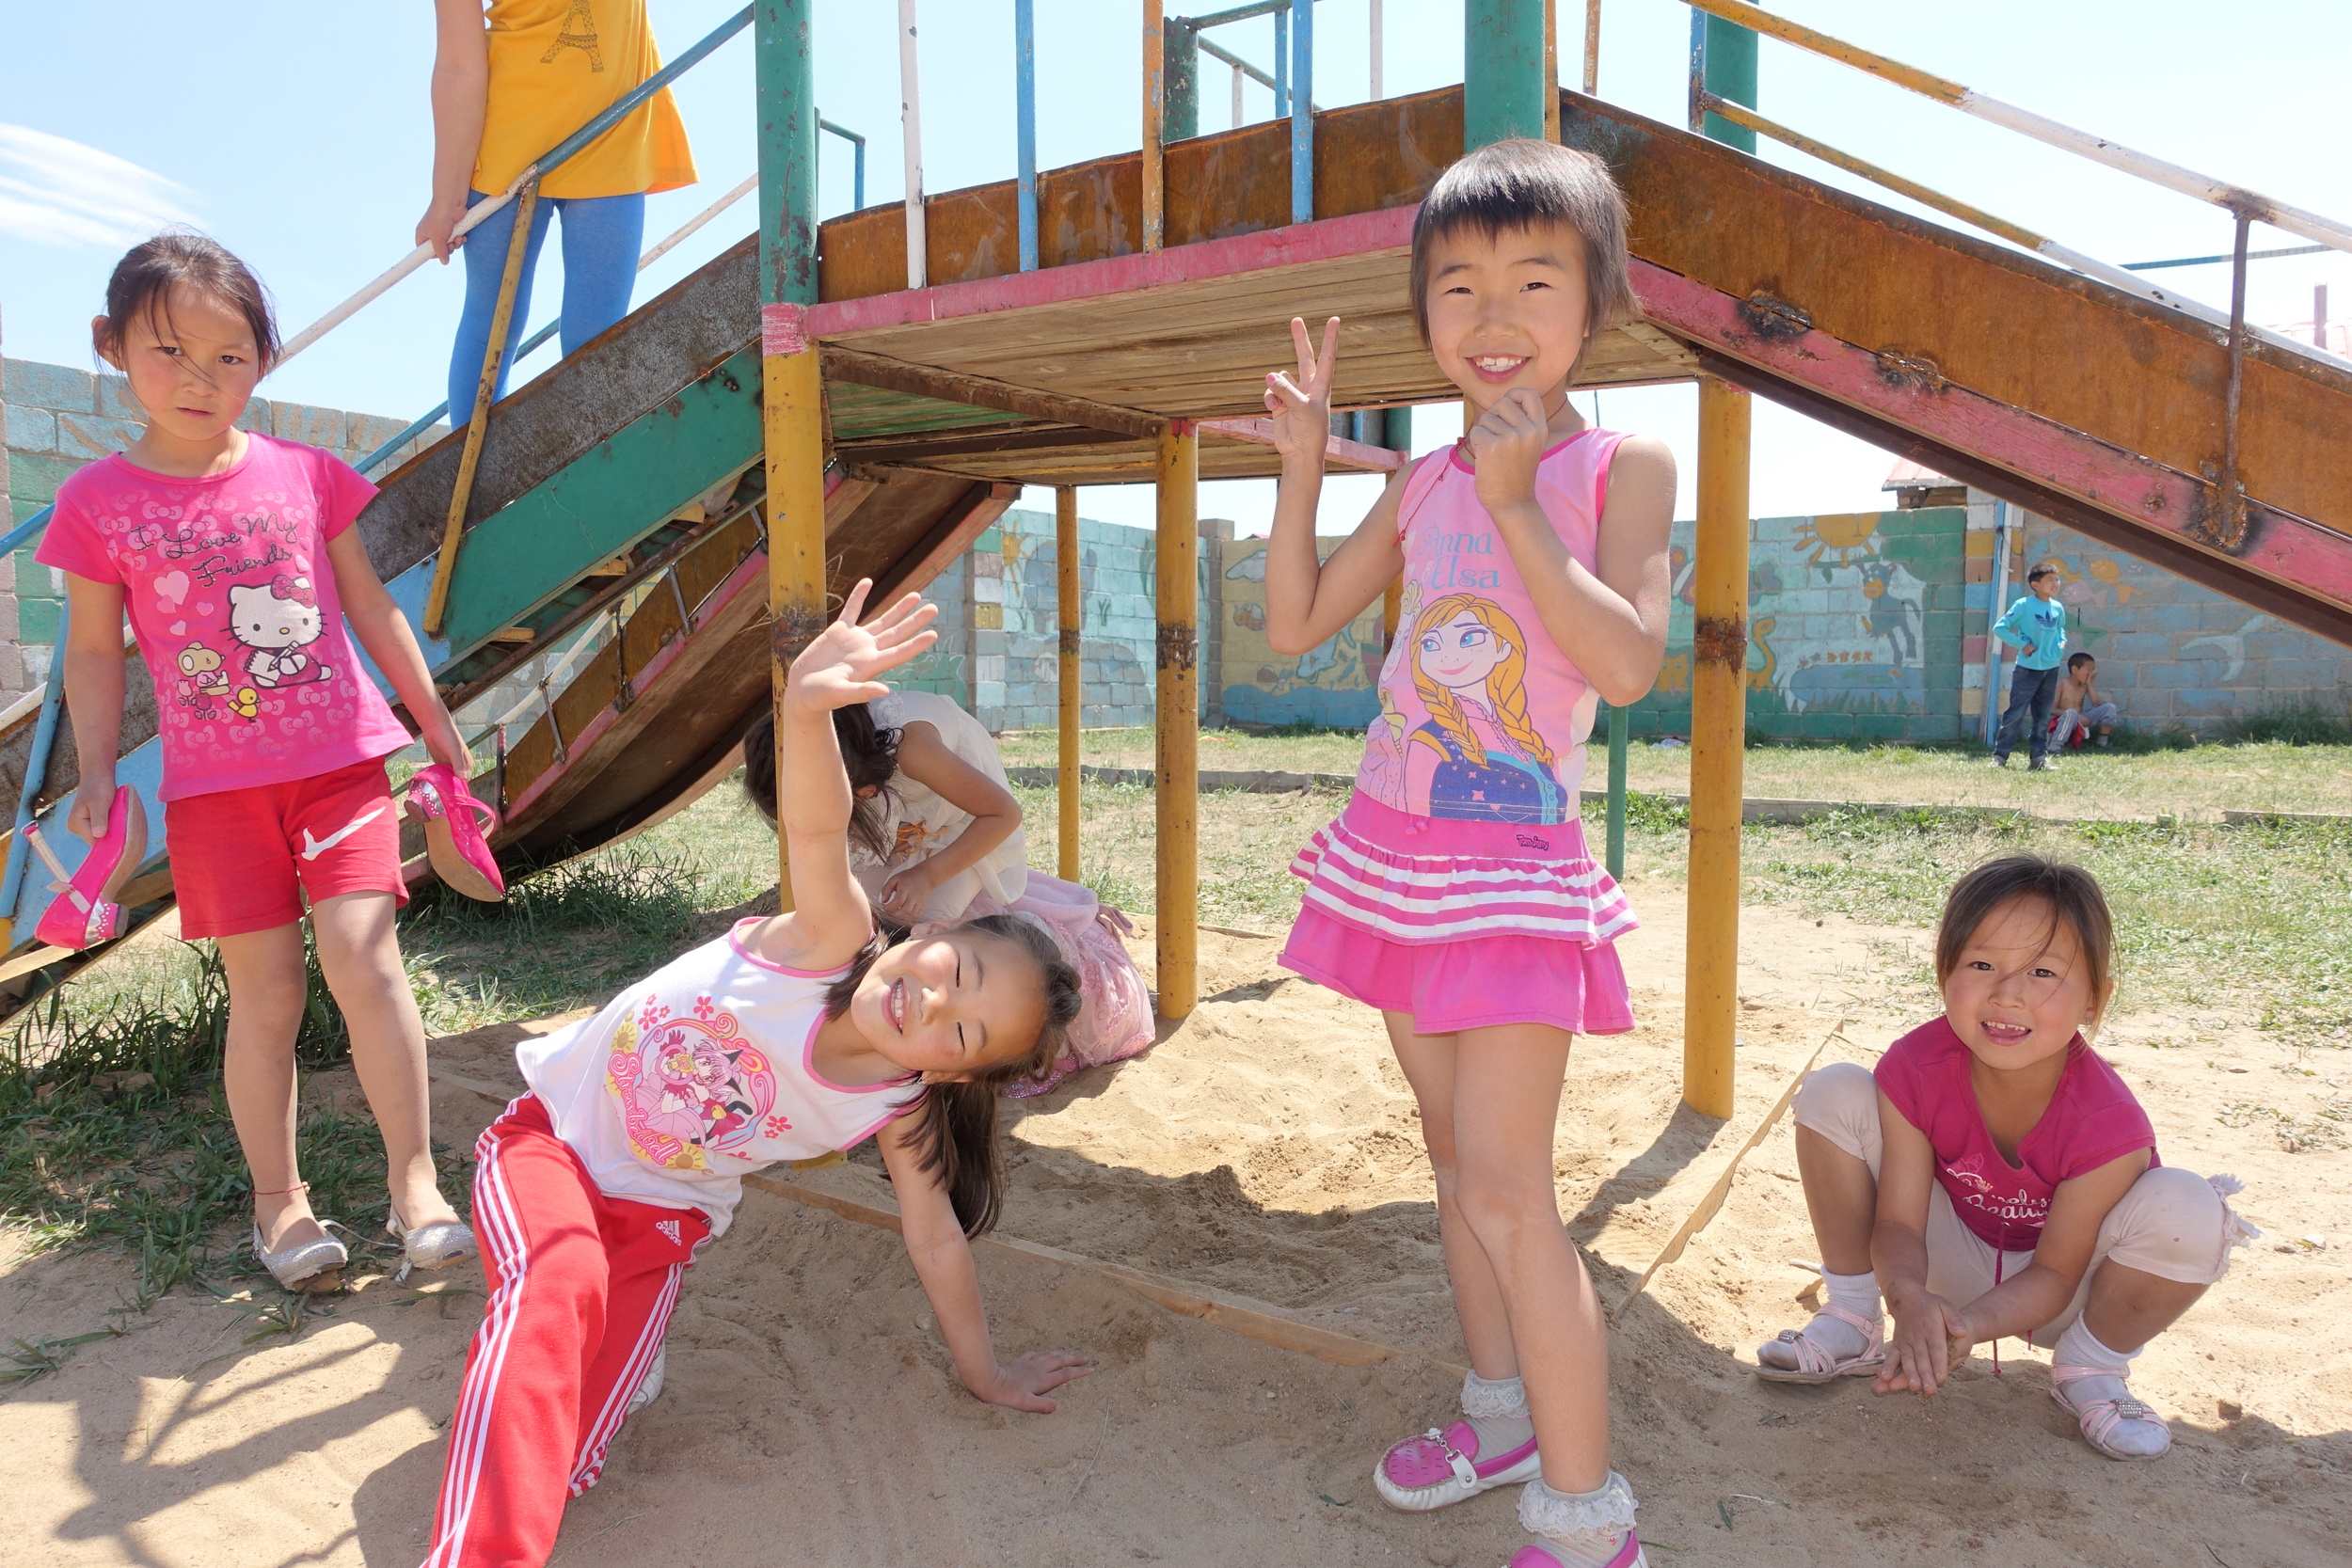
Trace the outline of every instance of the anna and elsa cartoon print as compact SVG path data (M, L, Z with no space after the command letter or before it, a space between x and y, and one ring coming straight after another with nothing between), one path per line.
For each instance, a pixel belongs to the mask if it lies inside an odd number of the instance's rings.
M1420 817L1550 826L1567 820L1576 806L1558 774L1558 755L1531 721L1524 687L1528 643L1517 620L1496 601L1468 593L1449 593L1422 605L1418 583L1407 585L1403 610L1409 630L1391 652L1391 660L1408 659L1411 687L1427 717L1415 727L1394 701L1395 681L1381 682L1382 713L1371 724L1363 784L1373 795Z

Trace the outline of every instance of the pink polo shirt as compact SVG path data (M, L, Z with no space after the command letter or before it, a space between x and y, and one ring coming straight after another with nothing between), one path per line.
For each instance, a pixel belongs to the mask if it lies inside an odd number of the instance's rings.
M310 778L398 751L410 739L355 656L325 545L352 526L376 488L332 453L251 433L244 458L225 472L201 479L174 478L136 467L119 452L85 467L62 484L37 561L95 582L119 583L154 687L164 750L163 800Z

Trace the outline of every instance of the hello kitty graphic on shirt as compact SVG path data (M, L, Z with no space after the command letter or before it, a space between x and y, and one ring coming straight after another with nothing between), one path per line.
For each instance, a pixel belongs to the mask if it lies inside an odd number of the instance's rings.
M64 483L36 560L93 582L117 585L153 682L163 754L162 800L295 781L387 755L409 739L355 654L341 606L327 543L349 530L375 492L357 472L326 451L248 433L245 456L224 473L193 480L152 473L116 454L85 467Z
M237 641L251 650L245 658L245 669L258 686L270 688L331 678L334 670L302 650L319 641L324 627L316 593L307 576L280 573L266 586L231 586L229 591L231 632Z

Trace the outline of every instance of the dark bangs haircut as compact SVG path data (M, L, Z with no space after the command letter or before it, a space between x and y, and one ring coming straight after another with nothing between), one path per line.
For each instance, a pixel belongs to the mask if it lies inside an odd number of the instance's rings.
M841 759L853 793L850 838L876 860L888 863L895 847L886 832L888 814L897 795L892 782L897 774L900 730L877 725L866 704L856 704L834 710L833 720ZM778 814L773 706L770 706L755 721L744 739L744 788L756 809L773 825ZM877 794L862 798L854 792L870 786Z
M2095 1016L2104 1009L2113 971L2114 928L2110 910L2096 878L2083 867L2034 855L2015 855L1984 862L1963 877L1950 892L1937 932L1933 964L1939 987L1956 971L1963 949L1988 917L2013 899L2027 899L2042 905L2051 922L2043 942L2054 939L2061 923L2072 929L2086 957Z
M1629 273L1626 206L1622 193L1603 161L1591 153L1539 140L1514 137L1470 151L1444 171L1421 205L1413 233L1410 277L1410 306L1422 342L1428 344L1429 251L1436 241L1469 230L1489 237L1559 224L1572 229L1581 239L1588 300L1588 338L1641 315Z
M167 336L170 332L169 296L174 286L184 286L212 295L241 315L250 329L263 374L273 368L279 356L280 342L269 296L254 272L217 241L193 230L171 230L132 248L117 264L106 286L104 318L94 329L94 345L103 356L120 358L127 328L136 320L147 319Z
M1039 1036L1025 1054L993 1066L962 1082L930 1082L904 1115L920 1117L912 1130L921 1170L938 1175L965 1235L978 1235L994 1227L1000 1214L1005 1182L997 1138L996 1101L1007 1084L1043 1080L1059 1055L1082 1004L1080 977L1045 929L1026 917L1006 912L964 921L955 929L986 933L1016 945L1038 969L1041 1013ZM828 1022L844 1014L877 959L908 936L904 928L885 927L874 935L825 993L825 1016Z

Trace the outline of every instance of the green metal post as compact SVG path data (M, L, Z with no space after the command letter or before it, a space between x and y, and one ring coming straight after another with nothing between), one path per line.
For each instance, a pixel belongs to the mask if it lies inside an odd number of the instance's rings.
M1753 108L1758 103L1758 36L1753 31L1710 14L1705 18L1704 79L1706 88L1716 96ZM1706 136L1752 155L1756 151L1756 134L1710 113L1705 116L1703 133Z
M1464 145L1467 150L1512 137L1543 138L1546 125L1545 98L1552 85L1546 80L1548 7L1545 0L1466 0Z
M1163 143L1199 135L1199 38L1192 24L1183 17L1170 17L1166 20L1163 65L1166 103L1163 127Z
M1607 829L1605 862L1612 879L1623 879L1627 818L1628 766L1629 736L1629 715L1627 707L1612 705L1608 714Z
M817 299L815 188L818 110L813 91L813 0L757 0L755 21L761 300L768 303L814 304Z

